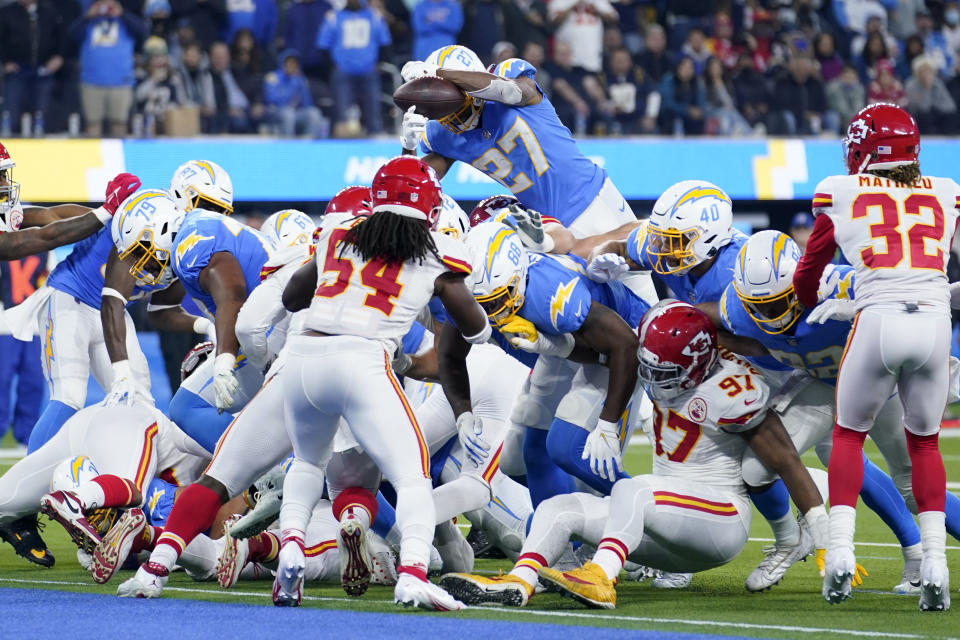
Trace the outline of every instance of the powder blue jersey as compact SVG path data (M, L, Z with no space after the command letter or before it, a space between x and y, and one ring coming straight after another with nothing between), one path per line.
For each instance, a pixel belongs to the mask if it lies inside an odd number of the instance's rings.
M199 281L200 274L215 253L226 252L234 256L242 268L248 294L261 282L261 268L269 260L271 250L269 241L255 230L233 219L218 213L201 210L195 210L188 213L176 236L172 252L173 271L181 281L186 291L197 303L201 310L212 319L217 312L212 296L201 288Z
M749 314L737 295L731 283L722 296L719 307L723 326L732 333L752 338L763 344L777 361L792 368L804 371L825 383L835 385L841 359L851 325L849 321L829 320L822 325L809 324L805 321L811 310L806 310L787 332L774 335L766 333ZM828 265L821 280L820 299L854 299L854 268L846 265Z
M553 106L541 90L542 99L538 104L520 107L489 101L484 104L479 124L475 129L456 134L434 120L429 121L421 147L424 153L431 152L472 165L510 190L524 206L555 218L568 227L596 198L607 176L605 170L583 155L575 143L569 130L560 121ZM536 69L525 61L511 58L497 66L493 73L506 78L534 77Z
M78 300L95 309L100 309L105 278L105 267L111 251L114 247L109 226L105 227L96 233L75 244L71 253L53 269L45 284L55 289L69 294ZM143 295L169 286L169 281L162 284L152 285L136 284L131 299L139 298Z

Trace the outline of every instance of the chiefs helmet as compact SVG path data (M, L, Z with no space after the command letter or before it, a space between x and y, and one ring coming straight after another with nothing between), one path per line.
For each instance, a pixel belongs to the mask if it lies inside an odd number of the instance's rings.
M195 345L185 356L181 364L180 371L180 379L182 383L185 380L202 364L215 352L215 344L211 341L205 341Z
M373 214L383 211L424 221L433 226L442 208L442 193L439 180L433 168L415 156L398 156L384 164L378 171L373 180L371 189Z
M370 188L362 186L349 186L340 190L327 204L324 214L339 213L344 213L356 217L370 214L372 209Z
M843 142L844 158L848 174L857 174L869 169L883 170L918 162L920 147L919 131L913 117L906 111L897 105L889 103L876 103L861 109L852 119Z
M640 339L638 376L654 400L669 400L695 388L707 378L717 361L718 357L716 328L705 314L691 305L676 300L666 299L654 306L645 314L638 331Z
M509 195L495 195L487 198L479 202L470 213L470 226L474 227L483 222L493 217L499 211L508 207L513 204L519 206L519 201L515 196Z
M20 185L13 178L13 170L16 165L4 145L0 142L0 232L15 231L19 229L23 217L22 210L19 204L19 197Z

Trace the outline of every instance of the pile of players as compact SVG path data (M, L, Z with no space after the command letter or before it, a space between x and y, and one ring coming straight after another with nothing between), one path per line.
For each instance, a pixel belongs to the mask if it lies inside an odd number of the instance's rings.
M720 187L698 179L680 182L663 192L645 221L638 221L603 170L581 154L522 60L508 60L487 73L469 50L457 45L405 66L404 78L438 74L466 90L464 108L436 122L405 114L402 155L381 166L370 187L349 187L332 199L319 226L295 209L276 212L258 232L231 218L233 189L226 171L210 161L189 161L175 171L169 190L144 188L127 173L111 182L104 207L57 225L88 223L91 232L30 299L5 315L15 333L41 332L51 402L34 431L28 455L0 479L0 534L25 558L46 566L54 563L35 526L40 511L67 528L95 582L107 582L133 557L143 562L118 588L119 596L158 597L176 566L228 589L241 579L272 579L276 605L299 605L305 580L336 580L357 597L372 583L394 585L397 603L448 611L472 604L526 605L542 584L590 606L614 608L617 578L656 575L655 586L684 587L693 573L726 564L744 548L754 505L770 524L776 542L745 581L748 591L768 590L796 562L815 553L827 601L845 601L862 576L852 549L857 495L891 527L903 548L904 572L897 593L919 594L920 610L946 610L950 602L944 535L960 535L960 500L948 493L936 438L943 407L957 382L948 363L951 292L943 272L960 200L956 182L919 174L919 135L911 117L894 105L872 105L855 116L845 142L848 174L822 180L813 202L816 224L805 256L785 234L767 230L748 237L732 228L732 201ZM146 365L125 306L144 295L155 326L210 335L184 360L184 379L165 416L153 407ZM456 159L469 162L517 194L486 199L469 216L441 190L440 179ZM460 514L516 564L506 576L473 575L474 550L452 521ZM632 477L623 470L622 451L638 425L652 444L653 474ZM91 372L109 392L103 404L83 408L81 391ZM887 461L890 476L864 458L861 444L869 431ZM830 516L822 473L804 467L798 455L811 448L828 466ZM656 302L651 276L667 286L674 298ZM838 246L853 266L832 263ZM201 315L183 309L190 299Z

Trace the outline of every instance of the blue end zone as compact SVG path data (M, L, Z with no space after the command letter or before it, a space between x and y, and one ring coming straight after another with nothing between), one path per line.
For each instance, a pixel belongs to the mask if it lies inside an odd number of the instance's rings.
M333 635L346 638L362 636L366 640L395 640L402 637L432 638L441 637L535 637L539 640L568 640L574 634L587 633L591 639L689 640L716 639L716 635L468 619L455 615L391 614L305 608L285 609L263 606L167 599L151 600L125 600L111 596L42 590L0 588L0 609L3 613L3 637L61 640L67 635L76 638L96 638L111 630L125 640L154 640L159 637L254 639L296 637L309 629L318 637ZM37 602L44 602L42 611L37 608Z

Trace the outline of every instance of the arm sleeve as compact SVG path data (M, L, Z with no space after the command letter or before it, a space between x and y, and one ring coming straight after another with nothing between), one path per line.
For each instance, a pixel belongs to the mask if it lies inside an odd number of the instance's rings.
M817 295L821 276L824 269L833 259L837 246L835 242L833 224L829 216L822 214L816 217L812 234L808 240L805 252L798 264L793 277L794 287L799 300L806 308L813 308L817 303L818 299Z
M271 356L268 339L270 329L283 319L288 312L282 305L283 279L275 277L266 280L253 290L239 312L236 323L235 331L242 350L251 364L259 368L266 366Z

